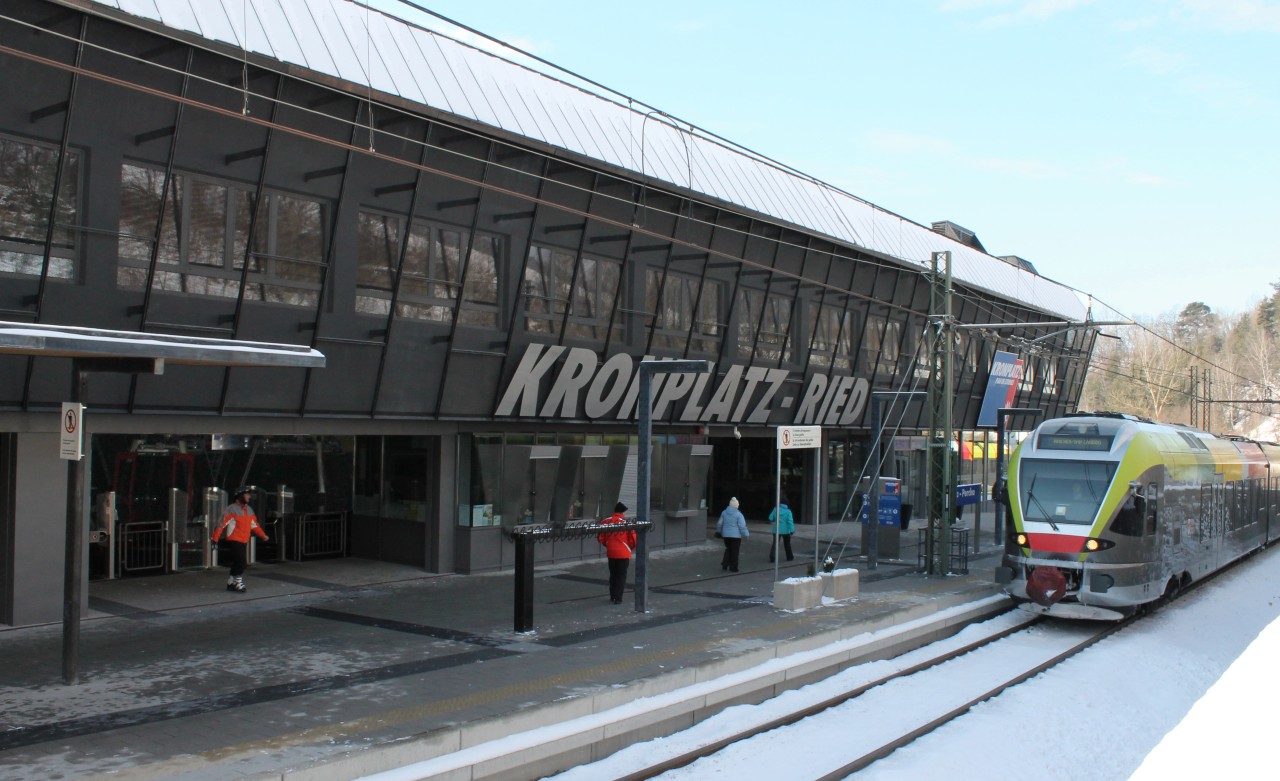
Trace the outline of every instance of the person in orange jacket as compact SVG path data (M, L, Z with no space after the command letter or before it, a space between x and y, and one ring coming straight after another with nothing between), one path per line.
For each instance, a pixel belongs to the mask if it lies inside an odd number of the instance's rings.
M602 532L598 534L598 542L605 547L608 560L610 597L613 604L621 604L630 560L637 542L636 532L632 530L614 532ZM604 524L620 524L626 521L624 516L628 507L619 501L615 506L613 514L600 522Z
M265 542L269 538L258 522L256 516L249 504L250 489L243 487L236 490L234 502L228 506L220 525L212 534L212 542L217 543L224 534L230 548L231 558L230 572L227 583L227 590L242 593L247 591L242 577L247 567L247 547L251 534L255 535Z

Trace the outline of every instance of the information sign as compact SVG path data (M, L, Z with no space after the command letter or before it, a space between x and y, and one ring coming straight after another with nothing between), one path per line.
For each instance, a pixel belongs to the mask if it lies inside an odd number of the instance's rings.
M956 502L957 506L965 506L980 503L981 499L981 488L980 484L960 484L956 486Z
M82 447L83 405L76 403L63 403L60 422L60 440L59 457L66 460L80 460L83 455Z
M777 432L777 445L779 449L808 449L821 447L822 439L822 426L793 426L791 427L778 427Z

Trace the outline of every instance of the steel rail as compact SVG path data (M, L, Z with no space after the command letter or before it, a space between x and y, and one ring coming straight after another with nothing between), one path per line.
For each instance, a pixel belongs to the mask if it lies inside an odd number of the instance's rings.
M700 747L658 762L619 778L615 781L643 781L654 778L664 773L690 764L700 759L711 756L734 744L772 730L790 725L845 703L876 687L939 665L1043 622L1043 617L1037 617L1025 624L1009 628L989 636L869 682L864 683L819 702L760 724L745 729Z
M822 776L814 781L839 781L885 757L955 719L969 712L974 706L991 699L1011 688L1027 681L1061 663L1132 623L1135 619L1131 617L1115 624L1106 625L1096 633L1053 657L1009 679L940 716L900 736Z

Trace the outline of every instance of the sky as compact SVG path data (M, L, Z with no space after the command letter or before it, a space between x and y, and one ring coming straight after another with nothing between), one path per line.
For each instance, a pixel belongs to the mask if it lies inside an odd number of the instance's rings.
M856 774L857 781L913 781L924 778L988 779L1008 776L1012 768L1020 778L1156 781L1187 778L1252 778L1274 761L1268 752L1274 741L1273 705L1280 691L1274 660L1280 653L1280 562L1270 550L1249 558L1157 611L1021 685L1013 687ZM819 717L771 731L729 750L658 777L666 781L720 779L789 779L802 764L806 777L817 777L918 724L916 703L928 703L940 714L1007 678L1016 661L1058 651L1062 633L1087 634L1088 622L1048 622L961 657L939 676L929 669L875 688ZM896 658L857 665L835 676L755 705L733 706L675 735L632 745L608 757L554 776L555 781L590 781L627 776L656 761L726 737L752 723L765 723L920 662L939 647L958 648L1016 623L1017 611L966 628L954 637ZM478 744L460 752L367 777L364 781L404 781L502 754L517 745L572 738L612 720L660 712L669 701L737 686L740 678L774 673L836 649L828 647L767 661L758 668L698 683L684 690L634 700L611 710ZM909 623L840 641L850 645L885 641L884 635L911 630Z
M785 4L770 0L651 0L640 2L585 0L412 0L437 13L522 48L553 63L922 224L948 219L973 231L991 254L1023 256L1047 277L1071 286L1134 318L1174 314L1196 300L1220 314L1245 312L1280 284L1280 245L1268 235L1280 216L1280 159L1275 142L1280 113L1280 0L904 0L814 0ZM373 0L405 16L418 16L401 0Z

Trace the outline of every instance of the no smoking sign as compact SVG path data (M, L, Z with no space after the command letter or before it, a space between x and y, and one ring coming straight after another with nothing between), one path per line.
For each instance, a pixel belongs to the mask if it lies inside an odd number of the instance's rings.
M68 460L79 460L83 457L82 440L83 416L84 405L76 403L62 403L59 457Z

